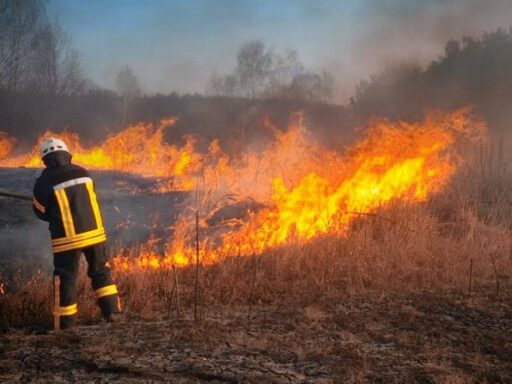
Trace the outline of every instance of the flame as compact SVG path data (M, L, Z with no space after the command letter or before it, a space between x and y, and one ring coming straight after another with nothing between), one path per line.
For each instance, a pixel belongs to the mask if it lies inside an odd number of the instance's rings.
M1 131L0 133L0 161L7 157L11 152L13 148L14 144L14 140Z
M112 261L113 267L115 271L130 272L141 270L154 270L169 269L183 267L189 264L191 260L185 255L193 252L189 249L186 249L185 245L179 241L174 244L172 250L169 252L165 252L163 256L152 247L151 241L143 245L137 250L138 252L137 257L129 256L115 256Z
M235 158L222 152L218 141L214 140L206 153L198 153L194 138L188 137L182 147L166 144L163 131L174 124L176 119L165 119L157 126L140 123L110 137L100 146L88 148L82 144L78 135L67 132L59 135L49 132L43 136L54 135L65 140L73 153L75 162L92 169L113 169L146 176L175 178L170 188L193 190L190 207L182 211L164 252L157 250L154 239L135 250L119 251L113 259L113 267L118 271L129 273L134 271L168 269L185 266L199 258L202 263L213 263L226 257L258 254L269 249L293 243L303 243L322 235L345 236L354 217L371 212L396 200L411 203L422 202L445 187L461 162L462 145L485 134L485 125L479 120L472 118L467 108L450 113L430 113L422 123L392 122L382 119L370 120L362 140L347 149L329 150L315 140L306 128L302 114L296 114L286 132L279 131L267 117L263 123L275 138L263 148L249 148ZM218 224L212 222L217 204L225 196L245 196L259 203L258 209L246 207L244 219L233 218ZM30 155L4 159L0 164L39 166L38 144ZM200 231L200 245L196 248L196 235Z
M218 190L250 194L261 199L268 198L267 207L258 211L248 212L247 220L235 224L231 230L218 237L214 236L201 240L199 258L205 263L211 263L222 258L238 255L258 254L268 249L294 242L305 242L323 234L345 235L353 218L357 215L368 213L395 200L413 203L425 201L433 194L441 191L451 178L461 161L457 146L465 140L481 137L485 132L485 125L480 121L469 118L469 110L465 109L450 114L432 113L421 123L391 123L385 120L370 121L366 137L347 151L346 156L324 149L309 137L300 115L293 126L285 133L277 133L276 140L263 152L248 154L236 165L232 164L219 169L218 164L208 171L217 178L215 185ZM193 262L197 256L194 244L194 219L189 212L184 212L175 230L169 253L160 262L151 267L164 268L173 265L172 258L179 258L181 266ZM143 268L147 254L141 254L134 264ZM201 231L207 234L209 229L207 224L201 222ZM128 272L133 266L133 258L123 268Z
M67 145L73 155L73 162L89 169L100 170L114 170L132 173L148 177L168 177L173 176L174 180L170 189L183 190L188 190L194 187L193 175L198 169L200 161L200 156L195 150L195 141L191 138L187 138L184 147L165 144L164 135L165 128L174 126L176 118L168 118L160 121L159 125L155 127L151 124L139 123L111 136L100 146L85 147L78 134L69 132L57 133L50 131L45 132L40 138L29 154L8 158L1 161L0 165L12 167L20 166L31 167L41 167L42 163L39 153L40 146L47 137L56 137L62 139ZM7 137L4 141L0 141L0 160L2 159L3 148L11 140Z

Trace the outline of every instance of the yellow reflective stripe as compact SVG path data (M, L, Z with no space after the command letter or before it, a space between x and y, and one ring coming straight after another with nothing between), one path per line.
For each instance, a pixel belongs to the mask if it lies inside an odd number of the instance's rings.
M117 286L114 284L111 285L107 286L97 289L95 292L97 298L100 298L111 295L118 294Z
M107 236L103 235L94 238L85 240L78 242L68 243L70 244L59 245L53 246L53 250L55 253L70 250L82 248L104 242L106 241L106 237Z
M102 219L97 200L92 181L85 183L89 194L89 198L91 203L95 218L97 227L103 227Z
M61 214L66 237L70 237L75 235L75 231L72 217L68 199L64 189L59 190L55 190L55 194L58 202Z
M66 236L70 236L69 230L68 225L67 227L68 222L66 219L66 215L64 203L62 201L61 193L62 191L58 190L60 191L55 191L55 193L59 207L59 209L61 213L62 221L65 233Z
M106 240L106 234L104 233L99 233L99 234L85 238L79 239L73 239L68 241L64 243L56 243L51 245L54 247L64 247L70 245L82 244L86 242L98 240L96 239L102 239Z
M76 241L80 241L83 240L103 234L105 234L104 228L99 228L97 229L81 233L72 237L66 237L62 238L52 239L52 244L55 245L61 245Z
M38 201L34 196L33 199L33 203L36 208L43 213L45 213L46 209L45 206L44 206L40 203Z
M63 203L64 203L67 214L67 218L69 222L69 227L70 231L69 235L74 237L76 233L73 221L73 219L70 206L69 207L69 203L65 190L61 190L62 198Z
M102 235L93 238L67 244L61 245L57 245L53 246L53 249L54 253L63 252L65 251L77 249L84 248L88 246L98 244L106 241L106 235Z
M54 186L53 187L54 190L60 189L64 189L69 187L85 183L93 180L89 177L79 177L81 178L72 179L58 184Z
M71 304L73 305L55 307L53 313L54 315L59 316L68 316L75 315L78 311L77 304Z

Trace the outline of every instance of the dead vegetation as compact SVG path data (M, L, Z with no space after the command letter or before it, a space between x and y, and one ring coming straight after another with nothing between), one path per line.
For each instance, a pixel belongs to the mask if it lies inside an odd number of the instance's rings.
M505 215L512 202L512 193L485 188L468 190L460 179L443 195L421 204L408 204L396 202L370 214L361 215L352 222L349 232L341 237L335 234L321 236L310 242L292 241L285 246L268 250L260 255L227 257L211 265L200 265L198 279L199 294L196 301L195 292L196 273L194 264L186 268L165 268L157 270L141 266L128 270L114 269L115 277L120 288L125 311L147 318L179 315L197 305L203 318L209 307L220 305L254 305L287 301L312 304L324 296L349 296L370 293L380 294L451 290L470 296L472 290L484 285L493 287L493 296L497 299L508 290L512 264L511 256L512 246L510 215ZM38 270L29 281L14 281L11 285L20 288L0 296L3 316L9 325L14 327L41 324L43 319L50 317L51 282L48 275ZM81 272L80 287L81 321L90 322L97 315L84 270ZM158 254L158 249L148 250L151 245L146 244L144 250L131 248L131 256L150 251ZM493 192L483 196L487 189ZM459 194L463 188L467 193Z
M133 311L123 322L110 325L96 324L79 327L71 332L43 332L28 334L21 331L12 331L0 338L0 379L7 382L109 382L130 383L149 382L196 383L203 382L226 383L297 383L367 382L478 383L506 383L512 379L512 347L509 336L512 314L509 292L503 293L500 301L494 298L489 287L480 287L469 300L466 295L453 291L374 295L332 296L324 295L311 304L294 301L281 301L275 304L255 303L251 309L246 305L203 305L202 320L196 323L190 310L184 310L180 317L173 316L141 320Z
M307 242L292 240L286 245L248 256L234 256L199 266L197 299L195 294L196 270L194 265L182 268L114 270L126 315L126 320L107 329L99 321L99 316L83 267L79 285L80 328L72 334L47 333L51 326L51 278L46 271L38 271L28 280L11 281L5 294L0 295L0 321L5 335L1 337L0 379L20 380L34 374L43 382L57 376L63 381L109 380L113 381L184 382L429 382L450 383L510 381L512 346L509 335L512 319L510 278L512 271L512 238L511 234L512 184L508 173L483 173L467 169L460 172L444 192L421 204L392 203L369 214L358 215L345 235L329 234ZM48 364L49 357L56 361L72 353L59 363ZM132 247L131 256L136 257L139 252Z

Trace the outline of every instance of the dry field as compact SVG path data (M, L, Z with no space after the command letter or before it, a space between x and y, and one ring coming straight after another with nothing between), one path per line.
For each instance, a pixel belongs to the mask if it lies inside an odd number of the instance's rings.
M255 382L342 382L503 383L512 381L512 317L510 209L510 188L503 177L488 178L486 184L478 185L469 177L462 177L446 193L419 205L394 204L354 221L347 236L324 236L306 244L293 244L250 257L232 257L212 265L199 265L197 299L195 265L181 269L115 271L125 310L120 322L108 325L100 322L83 269L80 281L80 325L76 330L57 333L51 331L51 282L49 270L40 269L28 277L14 274L8 290L0 299L2 334L0 338L0 380L4 382ZM471 189L462 180L471 180Z
M102 324L82 265L79 287L79 325L75 330L56 333L51 330L51 255L45 225L36 222L27 203L0 198L0 270L3 292L0 296L0 382L255 382L338 382L361 383L388 382L455 383L512 382L512 179L501 150L496 156L482 151L474 162L452 173L441 156L429 158L435 166L412 184L415 195L410 200L391 176L390 191L402 191L376 208L370 203L363 212L340 212L328 219L341 221L324 223L308 214L315 209L325 213L323 205L334 196L343 196L344 207L350 207L351 188L332 190L319 178L305 176L302 180L320 188L326 201L318 201L308 188L288 190L277 183L279 211L249 199L229 200L209 215L203 210L195 226L193 215L180 216L180 212L189 212L195 191L179 192L161 187L159 180L114 172L98 172L94 174L110 234L113 272L120 291L125 314L116 324ZM19 192L31 188L36 170L0 168L1 187ZM355 155L352 184L364 198L365 182L377 178L357 179L368 157ZM290 208L297 208L301 220L315 227L314 237L293 227L294 215ZM168 258L169 263L159 263L162 255L185 249L188 265L178 265L184 258ZM196 264L194 248L178 242L183 238L193 245L196 234L201 240L197 251L201 261ZM438 190L430 176L445 170L445 185ZM250 253L241 241L261 247L263 235L273 243ZM392 166L384 173L400 176L408 172ZM302 193L306 207L295 205L294 193ZM406 128L406 140L416 137L415 127ZM415 165L398 153L398 165ZM375 151L371 139L358 149ZM389 150L397 151L393 140L383 140ZM208 259L209 246L218 251L215 258ZM424 180L436 193L425 195ZM420 136L431 150L430 134ZM381 159L378 149L373 159Z
M308 383L368 383L400 382L439 383L506 383L512 380L512 341L510 337L512 322L511 295L507 290L498 301L494 296L492 287L482 287L470 298L457 292L424 292L401 294L338 296L322 296L313 302L281 301L274 303L256 303L251 308L246 305L210 305L201 308L201 321L194 322L191 309L183 310L182 316L158 314L149 318L130 312L122 322L108 325L92 321L73 330L57 333L42 329L34 331L27 328L12 330L0 337L0 378L1 382L102 383L197 383L201 382L224 383Z

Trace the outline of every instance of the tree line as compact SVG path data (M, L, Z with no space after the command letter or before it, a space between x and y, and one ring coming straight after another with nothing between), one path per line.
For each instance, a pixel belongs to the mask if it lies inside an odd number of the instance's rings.
M376 115L394 118L417 118L432 109L453 110L461 107L470 106L485 119L492 133L511 133L512 109L512 78L509 71L512 66L512 28L486 32L480 38L470 37L448 41L441 56L424 67L417 64L404 63L384 70L359 84L351 101L351 108L358 114L362 116Z
M47 14L44 0L0 0L0 130L6 131L17 136L33 130L38 126L48 127L59 122L59 110L71 107L84 92L87 82L81 71L78 51L72 47L70 38L56 20L52 20Z
M247 105L242 99L250 100L253 105L269 99L283 101L283 114L291 113L292 103L325 102L331 101L333 89L333 77L326 72L316 73L306 70L293 49L277 52L268 48L260 41L252 41L241 46L236 57L236 66L231 74L212 76L211 82L207 85L206 96L170 94L166 95L145 95L136 75L128 65L122 67L115 78L115 89L107 89L96 85L85 76L81 67L79 52L74 48L70 37L61 27L58 22L47 14L45 0L0 0L0 130L30 142L47 129L60 130L66 127L92 140L100 140L110 133L115 132L136 121L149 121L174 114L190 124L190 130L196 132L201 124L205 127L220 126L228 121L238 124L232 113L233 106ZM218 113L207 112L208 121L200 121L189 114L205 115L204 111L212 109L207 104L214 105L220 108ZM241 120L245 119L244 107L238 111ZM223 127L228 135L236 127ZM212 120L212 115L216 115L218 123ZM221 116L224 112L230 116Z
M499 29L476 38L470 37L448 41L442 55L426 66L406 63L386 68L359 84L348 106L331 104L334 85L333 76L326 72L315 72L305 68L296 51L289 49L280 51L267 47L262 41L251 41L242 45L237 52L233 68L225 74L212 74L204 95L144 94L136 75L128 65L120 69L115 80L115 90L98 87L84 75L80 65L80 57L69 37L56 20L48 16L44 0L0 0L0 130L31 143L46 129L61 130L66 127L96 142L136 121L156 121L162 117L177 116L178 122L167 139L178 141L182 134L195 134L204 141L220 137L221 145L239 136L247 138L269 135L262 123L264 116L268 116L281 128L285 128L292 113L305 110L308 127L321 133L328 143L335 145L348 132L371 116L414 119L421 118L426 111L432 109L450 110L469 105L482 115L493 132L508 132L512 113L512 81L508 69L512 67L512 30Z
M62 29L56 21L48 18L45 9L45 3L41 0L0 0L0 89L14 97L18 93L28 92L51 95L74 95L82 92L85 82L84 78L81 72L77 51L71 46L69 37Z
M304 66L300 61L296 50L288 49L280 52L267 48L262 41L251 41L242 45L237 54L235 67L231 73L223 75L213 74L210 81L209 90L210 94L234 97L244 97L252 99L260 98L291 99L316 102L329 102L333 99L334 79L332 75L325 71L318 73L306 70Z

